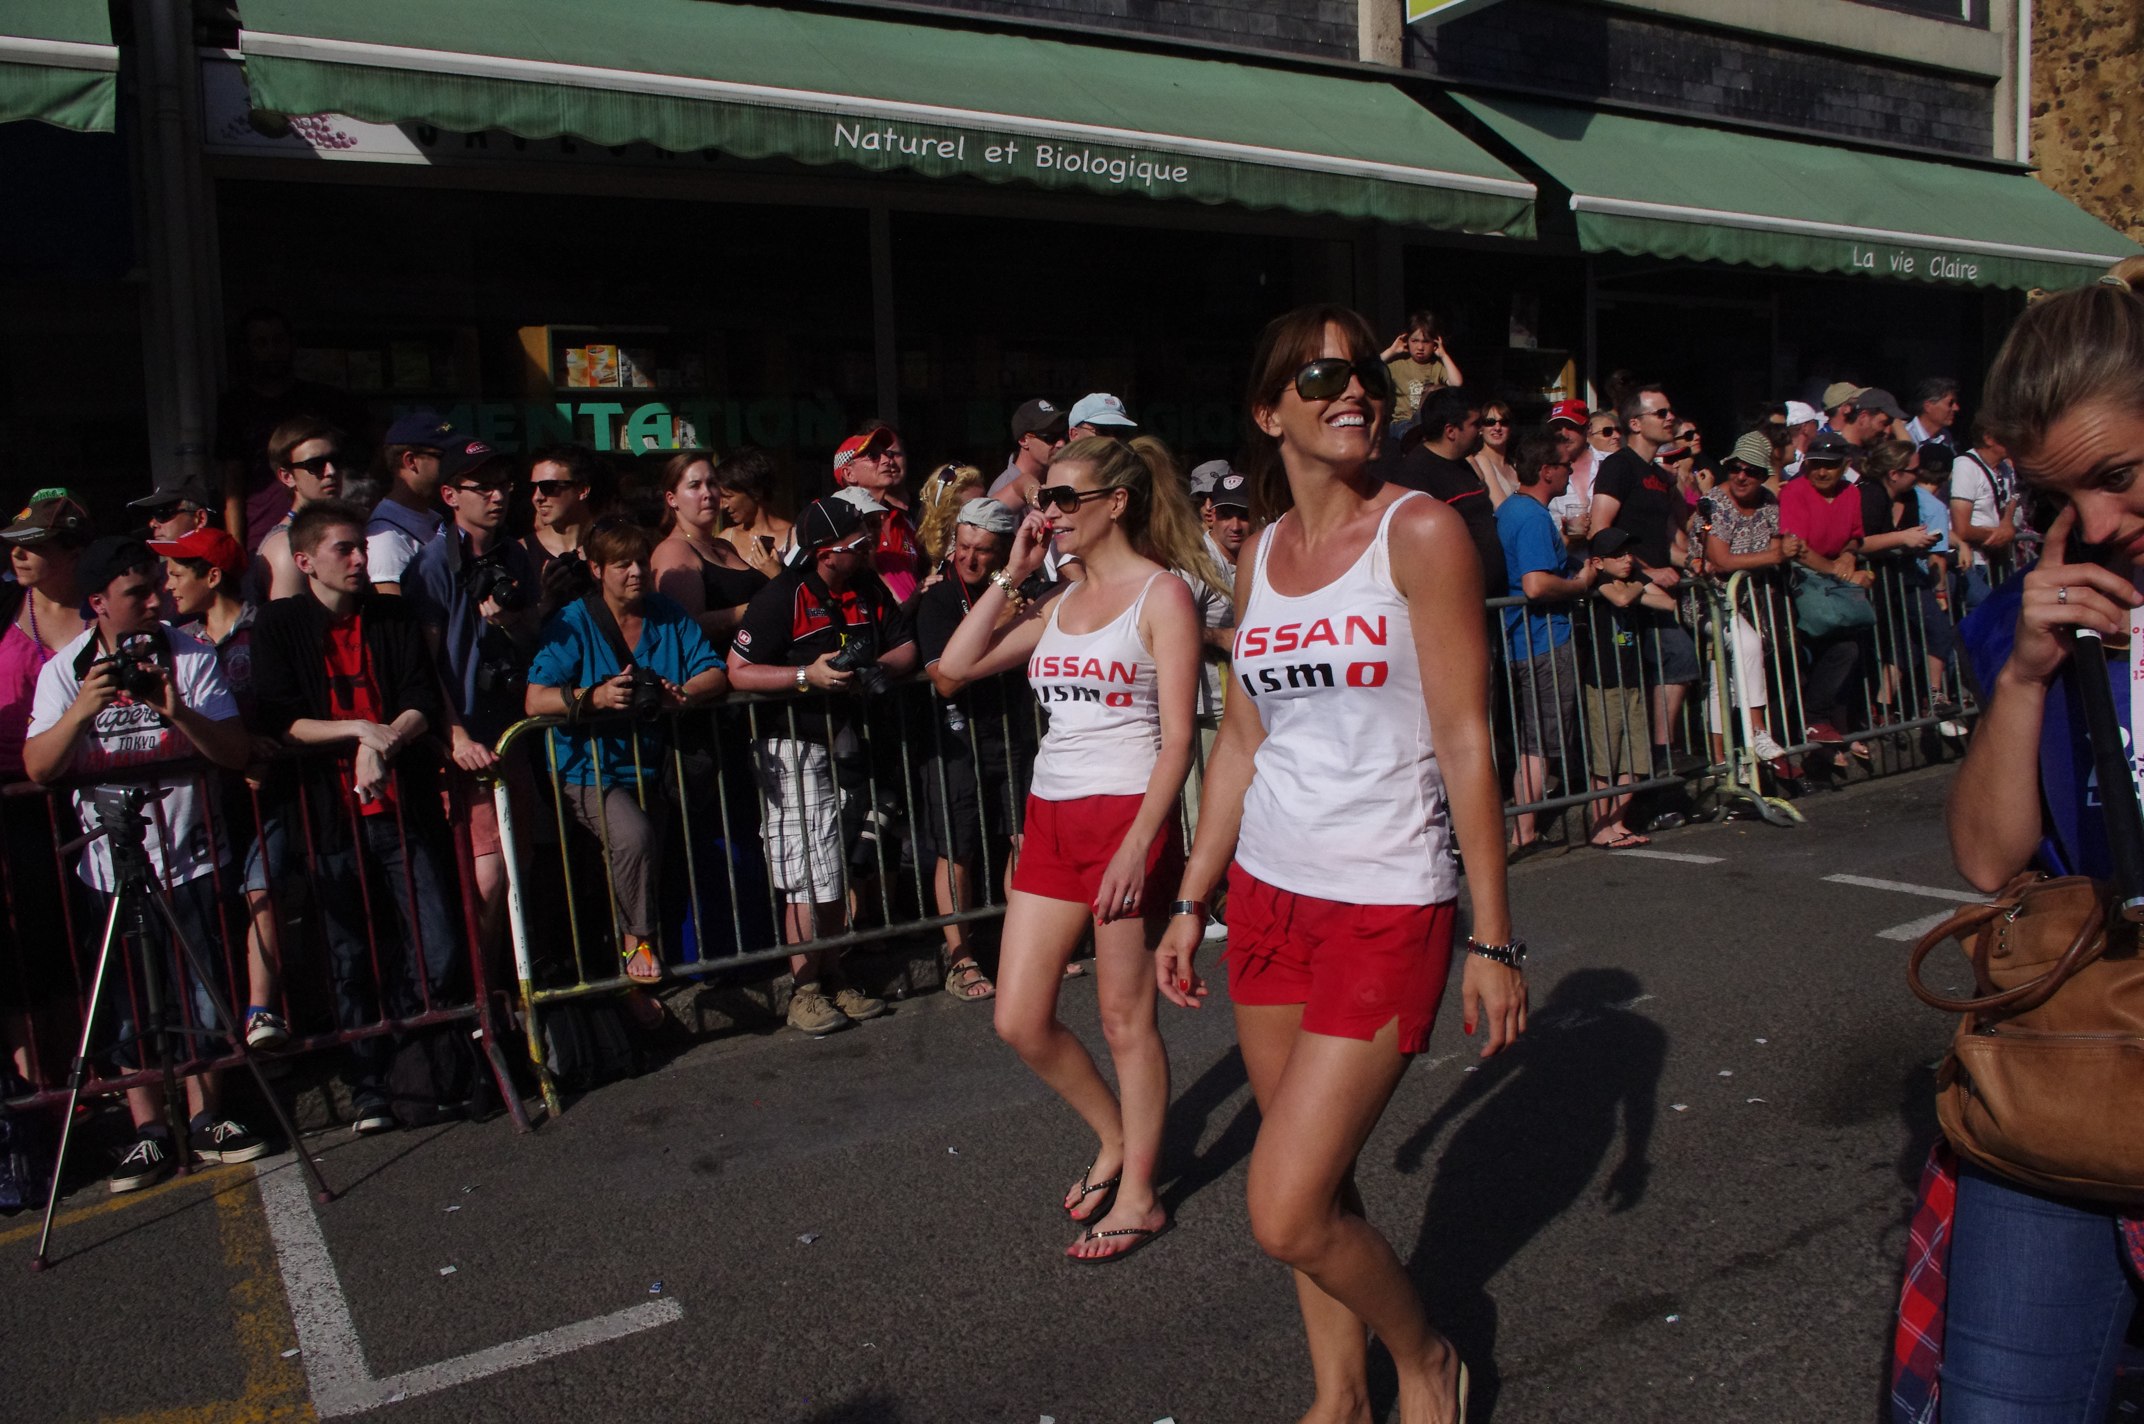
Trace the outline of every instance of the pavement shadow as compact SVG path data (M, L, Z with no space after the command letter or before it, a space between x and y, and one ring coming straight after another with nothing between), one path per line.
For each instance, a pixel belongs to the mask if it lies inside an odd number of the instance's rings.
M1459 1124L1434 1152L1435 1172L1422 1225L1407 1264L1437 1327L1453 1340L1474 1376L1470 1419L1491 1420L1500 1387L1495 1355L1499 1311L1489 1283L1534 1238L1587 1194L1621 1138L1621 1151L1599 1192L1612 1214L1633 1210L1644 1200L1667 1033L1628 1005L1644 992L1640 981L1625 969L1580 969L1565 976L1531 1015L1528 1031L1517 1045L1466 1074L1446 1101L1398 1150L1395 1164L1404 1174L1419 1171L1449 1127ZM1395 1390L1388 1364L1385 1379L1372 1382L1382 1410Z
M1196 1149L1213 1114L1234 1095L1247 1088L1248 1080L1240 1049L1233 1046L1170 1103L1163 1135L1163 1152L1157 1178L1165 1184L1158 1195L1172 1217L1190 1197L1222 1176L1247 1157L1256 1139L1260 1120L1255 1101L1248 1096L1220 1136L1202 1152Z
M896 1398L882 1391L870 1390L824 1407L800 1418L800 1424L900 1424L915 1417L905 1412Z

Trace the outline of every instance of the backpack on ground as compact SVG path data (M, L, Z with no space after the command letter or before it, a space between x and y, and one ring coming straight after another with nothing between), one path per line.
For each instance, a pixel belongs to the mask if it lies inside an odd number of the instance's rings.
M577 1093L605 1083L638 1075L644 1069L639 1049L619 1007L606 998L564 1000L540 1010L545 1068L560 1091Z
M495 1110L495 1091L467 1025L447 1024L416 1030L400 1038L387 1070L387 1088L390 1110L402 1126L418 1127L462 1117L481 1120Z

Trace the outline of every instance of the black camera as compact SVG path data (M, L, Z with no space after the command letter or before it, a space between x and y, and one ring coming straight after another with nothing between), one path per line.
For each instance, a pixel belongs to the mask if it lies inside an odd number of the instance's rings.
M866 695L880 695L890 690L892 678L879 663L875 635L866 630L845 636L841 648L828 660L828 667L833 670L853 674L853 689Z
M472 601L480 605L490 600L500 611L514 611L526 605L527 597L519 582L503 564L489 559L479 559L470 563L463 572L464 586Z
M90 667L110 668L114 687L136 702L153 702L160 695L165 679L154 636L144 633L123 638L114 653L96 660Z
M635 664L623 670L629 679L630 700L626 710L635 718L651 718L662 710L665 695L664 680L651 669Z
M576 550L553 558L544 568L541 577L544 600L552 607L560 607L583 598L597 590L598 583L591 566L583 555Z

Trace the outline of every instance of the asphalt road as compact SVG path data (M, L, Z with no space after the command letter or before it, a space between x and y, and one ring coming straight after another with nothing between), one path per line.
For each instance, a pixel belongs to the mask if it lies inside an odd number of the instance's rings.
M1307 1365L1286 1274L1258 1253L1246 1230L1242 1174L1257 1123L1224 1007L1163 1019L1176 1076L1166 1170L1179 1229L1131 1262L1101 1270L1066 1265L1060 1195L1090 1153L1073 1120L991 1035L988 1011L930 994L861 1029L815 1043L784 1032L706 1043L650 1075L593 1092L529 1137L494 1122L311 1145L343 1196L316 1211L289 1169L220 1168L126 1199L84 1189L67 1202L53 1271L0 1270L0 1419L242 1420L356 1416L407 1423L570 1420L1073 1424L1230 1424L1293 1420L1309 1400ZM1961 894L1942 842L1940 769L1816 800L1807 828L1713 825L1655 838L1657 858L1587 852L1533 859L1513 871L1514 908L1536 963L1532 1029L1519 1049L1477 1069L1451 1003L1364 1155L1360 1182L1370 1210L1475 1368L1477 1420L1875 1421L1913 1180L1933 1131L1930 1071L1951 1026L1903 990L1904 941L1880 933L1945 909L1939 897L1826 879L1837 874ZM1066 989L1068 1019L1098 1043L1090 979ZM35 1224L0 1223L0 1254L28 1263Z

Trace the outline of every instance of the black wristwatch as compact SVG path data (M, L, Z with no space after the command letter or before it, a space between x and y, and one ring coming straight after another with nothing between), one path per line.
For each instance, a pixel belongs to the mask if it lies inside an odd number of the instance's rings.
M1470 935L1467 941L1468 951L1505 967L1524 972L1527 954L1527 946L1524 940L1514 937L1509 943L1493 945L1481 944Z

